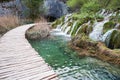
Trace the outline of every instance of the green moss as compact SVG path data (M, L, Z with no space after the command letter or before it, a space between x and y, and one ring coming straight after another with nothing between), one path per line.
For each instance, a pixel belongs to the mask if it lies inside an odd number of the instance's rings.
M103 34L107 32L109 30L114 28L115 27L115 23L110 21L110 22L105 23L103 29Z
M88 25L84 24L84 26L83 24L78 32L78 34L85 33L86 35L87 31Z
M57 19L56 21L52 23L52 27L54 28L58 27L56 26L62 23L62 19Z
M89 35L93 30L93 29L92 25L90 25L87 27L86 34Z
M81 48L90 49L90 50L96 46L98 44L94 41L93 41L90 39L89 38L86 34L82 33L76 36L72 39L72 43L73 45L78 47Z
M106 44L108 48L115 49L116 49L120 48L120 31L116 30L112 30L114 31L110 34L112 35L109 35L107 39L105 40L105 44Z
M95 19L96 18L98 22L101 21L105 20L104 19L104 17L100 15L95 15Z
M80 20L77 20L77 22L74 29L72 33L72 36L74 36L77 30L80 26L81 25L84 23Z

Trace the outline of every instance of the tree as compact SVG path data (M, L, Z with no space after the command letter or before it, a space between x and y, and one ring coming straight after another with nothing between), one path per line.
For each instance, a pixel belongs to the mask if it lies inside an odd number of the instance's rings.
M40 5L42 5L43 1L44 0L24 0L23 2L25 3L28 9L29 14L28 15L29 18L33 19L37 18L40 14L41 10L40 12Z

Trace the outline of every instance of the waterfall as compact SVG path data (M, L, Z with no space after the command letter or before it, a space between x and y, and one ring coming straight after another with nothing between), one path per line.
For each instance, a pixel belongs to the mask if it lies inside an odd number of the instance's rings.
M64 22L66 22L70 19L68 18L73 14L69 14L65 16L65 18Z
M76 35L77 35L82 26L82 24L77 30L75 34Z
M105 11L105 9L102 9L102 13L101 11L100 15L104 15Z
M71 29L70 35L72 35L72 31L73 32L75 27L77 23L77 21L75 21Z
M90 38L95 41L100 41L102 37L103 27L105 23L109 21L110 20L105 20L101 22L95 22L95 24L93 26L93 30L89 35Z
M118 29L120 25L120 23L117 23L115 27L115 29Z
M117 29L112 29L108 31L103 35L102 40L102 42L105 42L106 38L115 30Z
M68 23L66 23L62 26L61 31L63 31L63 33L68 25Z
M88 22L81 25L77 30L75 34L76 35L77 35L79 31L83 26L83 25L87 24L85 25L90 25L90 21L88 21Z
M65 31L65 34L67 34L70 29L71 26L68 26Z

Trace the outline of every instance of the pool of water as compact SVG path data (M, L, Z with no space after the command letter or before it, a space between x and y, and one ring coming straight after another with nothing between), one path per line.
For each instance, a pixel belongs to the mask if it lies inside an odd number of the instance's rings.
M52 37L48 39L40 40L29 40L32 46L44 59L54 70L58 75L60 79L61 80L120 80L120 68L114 67L116 66L111 66L110 64L103 62L100 60L94 58L88 57L81 58L77 56L76 52L73 51L69 49L66 45L70 38L65 36L66 35L55 35L53 34L59 33L56 31L52 31L51 33Z

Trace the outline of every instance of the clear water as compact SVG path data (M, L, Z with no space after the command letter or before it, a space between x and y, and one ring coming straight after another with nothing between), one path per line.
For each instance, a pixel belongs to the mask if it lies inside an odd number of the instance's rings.
M62 36L58 35L60 36L56 36L49 38L51 39L39 40L30 40L31 45L35 48L35 49L45 60L54 70L58 75L60 79L61 80L120 80L120 68L114 67L116 66L111 66L110 64L103 62L94 58L88 57L81 58L76 55L76 52L75 52L71 50L67 47L66 48L67 41L68 43L69 38L68 38L63 35Z

